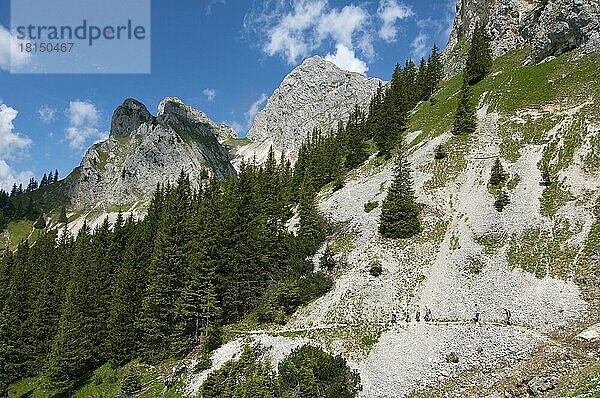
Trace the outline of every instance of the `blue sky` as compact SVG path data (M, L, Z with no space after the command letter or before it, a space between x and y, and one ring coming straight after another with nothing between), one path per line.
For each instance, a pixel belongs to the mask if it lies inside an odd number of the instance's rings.
M255 1L233 0L152 0L151 74L12 74L8 72L8 48L14 39L9 31L10 24L8 0L0 1L0 187L9 187L15 181L24 181L33 175L39 180L42 173L57 169L63 178L79 163L86 148L108 134L112 110L130 96L142 101L154 115L160 100L167 96L176 96L204 112L215 121L228 123L242 135L246 133L256 112L262 109L268 97L286 75L305 58L317 54L325 57L345 69L388 80L395 64L411 57L417 59L427 54L434 43L443 48L446 43L454 14L454 0L383 0L357 1L319 0L271 0Z

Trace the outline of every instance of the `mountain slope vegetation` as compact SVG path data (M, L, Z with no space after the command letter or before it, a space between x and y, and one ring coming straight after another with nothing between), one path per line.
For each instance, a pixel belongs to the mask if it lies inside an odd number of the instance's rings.
M593 396L598 393L598 343L577 338L580 331L600 321L600 223L600 55L571 51L536 65L524 66L529 49L512 51L495 60L487 73L469 87L476 123L475 130L453 134L453 121L464 85L463 74L445 81L438 89L415 89L420 69L410 61L395 70L389 89L379 87L366 114L358 106L336 131L315 131L301 146L295 167L270 151L265 165L242 165L239 173L222 181L207 177L196 188L183 172L175 185L159 186L144 220L118 218L111 228L107 221L92 232L85 226L77 236L41 234L34 244L26 241L4 256L0 268L0 352L1 386L12 396L199 396L301 396L333 391L319 396L522 396L534 390L557 396ZM378 233L394 173L396 156L409 162L402 180L409 185L412 230L396 239ZM332 366L326 378L316 362ZM420 318L426 308L432 319Z

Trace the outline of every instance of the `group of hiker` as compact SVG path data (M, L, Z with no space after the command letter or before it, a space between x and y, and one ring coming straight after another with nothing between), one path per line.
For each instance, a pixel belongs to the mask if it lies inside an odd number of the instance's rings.
M422 311L420 307L417 303L414 318L416 322L421 322L421 313L422 315L423 321L428 322L433 320L432 315L431 309L427 307ZM474 317L470 320L475 323L479 323L480 321L481 311L479 305L475 303L474 312ZM512 315L510 310L506 306L503 310L504 314L504 322L507 326L511 325L511 319ZM410 323L412 318L408 309L405 313L405 322ZM391 319L392 324L397 324L397 316L396 312L392 312Z

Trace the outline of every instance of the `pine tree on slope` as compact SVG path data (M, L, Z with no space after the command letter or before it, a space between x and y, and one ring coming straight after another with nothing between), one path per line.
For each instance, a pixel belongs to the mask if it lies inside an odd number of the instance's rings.
M380 220L379 231L381 235L387 238L409 238L417 234L421 231L420 217L420 208L416 201L413 189L413 183L410 173L410 169L403 153L399 153L396 163L395 177L390 187L389 187L387 196L383 202Z
M476 120L475 109L472 103L470 88L466 81L464 81L460 93L457 108L454 117L454 123L452 133L456 135L473 133L476 129Z
M491 174L489 182L490 185L494 186L498 186L505 181L507 177L501 162L499 158L496 158L495 162L491 170Z
M321 220L318 212L316 200L316 193L308 176L303 183L300 192L300 197L298 206L298 210L300 221L300 225L298 235L307 243L314 242L318 240L321 234Z
M441 55L439 52L439 48L435 44L429 58L428 57L427 68L428 83L427 88L427 98L429 98L434 94L438 87L437 87L443 77L443 65L441 59Z
M492 57L489 39L482 24L478 24L473 34L473 35L465 69L465 80L471 85L478 83L490 73L492 66Z

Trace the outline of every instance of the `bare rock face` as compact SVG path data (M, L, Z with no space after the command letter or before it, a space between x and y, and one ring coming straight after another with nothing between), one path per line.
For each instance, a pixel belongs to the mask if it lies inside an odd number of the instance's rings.
M332 63L318 56L309 58L287 75L269 99L264 109L258 113L248 134L248 138L258 145L270 139L275 152L284 152L287 156L294 157L306 137L317 127L326 131L330 128L335 128L339 120L345 120L356 104L365 109L379 84L383 81L359 74L342 70ZM249 157L253 155L247 151Z
M127 137L132 132L136 130L142 123L152 123L154 118L147 109L144 104L134 99L129 98L124 101L122 105L118 106L114 112L111 121L111 127L110 134L114 137Z
M536 63L550 56L556 56L575 48L581 48L584 54L600 51L600 3L596 0L556 0L549 2L537 12L532 13L527 17L522 25L521 32L527 43L531 43L532 51L527 60L528 63Z
M112 119L110 135L108 139L93 146L86 152L79 166L67 177L67 191L74 208L92 208L97 206L128 205L147 200L155 189L158 183L174 182L182 170L188 173L193 184L197 184L203 175L215 175L222 178L235 172L230 162L227 150L219 143L219 137L231 130L226 126L215 123L203 113L190 107L176 98L166 98L160 103L157 116L152 116L140 102L129 99L116 109Z
M444 55L446 73L447 77L457 74L464 68L466 49L460 44L470 39L478 21L486 26L491 42L493 56L498 57L512 50L530 46L531 52L525 63L537 63L551 56L556 56L575 48L581 48L583 54L600 51L600 6L598 0L457 0L456 13L454 24Z
M216 135L220 142L224 141L228 138L236 138L237 136L234 130L225 124L219 124L211 120L201 111L191 107L177 98L171 97L166 97L158 106L157 118L159 123L175 122L181 125L180 120L192 122L201 129L203 134Z

